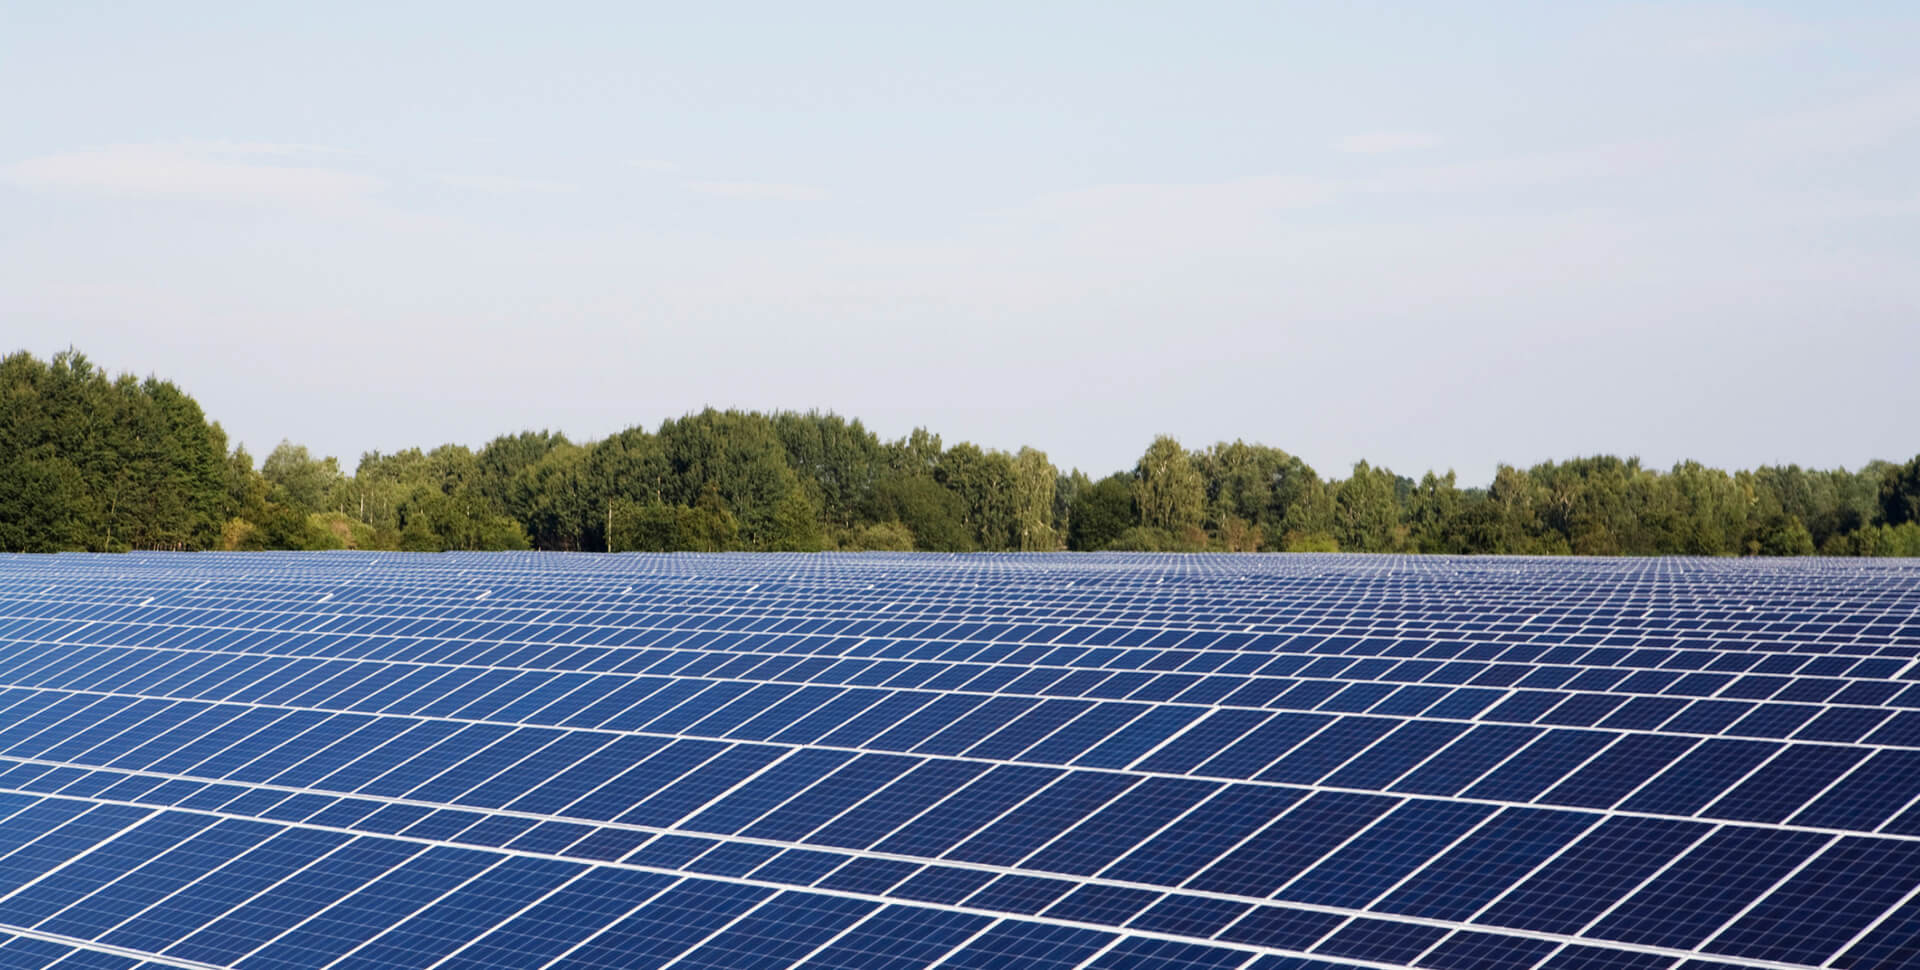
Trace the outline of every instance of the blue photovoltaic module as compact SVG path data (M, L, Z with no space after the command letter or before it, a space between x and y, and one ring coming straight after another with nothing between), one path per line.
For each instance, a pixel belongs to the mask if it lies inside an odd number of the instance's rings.
M263 553L0 557L0 968L921 968L1647 970L1920 968L1920 564L1911 561L1596 559L1199 555L649 555Z

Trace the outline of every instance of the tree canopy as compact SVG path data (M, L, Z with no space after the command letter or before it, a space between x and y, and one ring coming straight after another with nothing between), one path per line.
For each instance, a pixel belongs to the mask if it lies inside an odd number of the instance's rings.
M582 443L545 430L500 435L477 450L457 444L362 455L349 473L340 460L283 440L257 465L179 387L158 378L112 377L72 350L42 361L23 351L0 360L0 551L379 548L413 550L543 549L581 551L853 550L1012 551L1105 549L1623 555L1920 555L1920 455L1900 465L1876 460L1856 471L1778 466L1728 472L1688 461L1663 471L1608 454L1499 469L1487 488L1460 487L1452 470L1408 476L1361 461L1343 478L1325 477L1280 448L1236 440L1192 450L1170 436L1155 436L1133 468L1096 479L1078 470L1063 473L1038 449L996 450L965 441L949 445L927 428L887 441L856 420L815 412L764 413L709 409Z

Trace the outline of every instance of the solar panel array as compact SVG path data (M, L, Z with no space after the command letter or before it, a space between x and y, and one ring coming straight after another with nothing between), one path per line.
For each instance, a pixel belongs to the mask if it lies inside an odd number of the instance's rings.
M1920 967L1920 562L1543 560L1306 556L604 556L331 554L0 557L0 968L242 967L247 968L1108 968L1684 970Z

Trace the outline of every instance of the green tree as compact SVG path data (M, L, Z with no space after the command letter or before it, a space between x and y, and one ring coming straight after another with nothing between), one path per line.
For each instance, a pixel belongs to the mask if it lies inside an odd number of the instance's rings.
M1018 549L1022 551L1050 551L1059 547L1060 540L1053 526L1054 496L1059 474L1043 452L1030 448L1023 448L1013 457L1012 480L1012 513Z
M1170 436L1161 435L1155 438L1136 466L1134 490L1140 524L1147 528L1177 534L1202 525L1206 508L1205 484L1190 455Z
M1450 469L1443 477L1427 472L1409 497L1407 515L1410 538L1417 551L1429 553L1463 553L1470 550L1470 540L1463 520L1468 500L1457 487L1455 473Z
M1396 476L1384 468L1375 469L1362 460L1354 465L1353 474L1335 489L1335 537L1342 549L1366 552L1398 551L1404 546L1405 532L1400 521L1402 512L1396 499Z
M1895 527L1910 522L1920 522L1920 455L1902 465L1888 468L1883 474L1879 488L1879 501L1882 523Z
M1068 548L1080 551L1094 551L1107 549L1137 521L1134 506L1133 479L1125 473L1117 473L1077 489L1069 517Z
M335 507L346 483L335 457L315 458L304 445L297 445L283 439L262 463L261 473L272 489L272 499L305 512L321 511Z
M764 547L770 551L809 552L820 551L824 546L816 511L804 493L796 488L781 499L775 511L771 530L764 542Z

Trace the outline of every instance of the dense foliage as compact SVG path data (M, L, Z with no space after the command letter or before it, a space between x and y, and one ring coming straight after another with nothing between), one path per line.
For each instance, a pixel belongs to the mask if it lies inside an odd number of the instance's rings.
M1281 449L1237 441L1191 451L1170 437L1155 438L1133 468L1095 481L1077 470L1064 475L1037 449L1002 452L963 442L950 446L923 429L891 442L836 414L707 411L582 444L548 431L499 436L477 451L458 445L363 455L350 475L336 460L283 441L258 466L170 382L108 376L76 352L41 361L24 352L0 360L0 551L293 548L641 550L1260 550L1619 555L1920 555L1920 456L1899 466L1877 461L1857 471L1768 467L1731 473L1685 461L1664 472L1608 455L1500 469L1488 488L1460 488L1451 472L1412 479L1361 461L1345 479L1328 479Z

